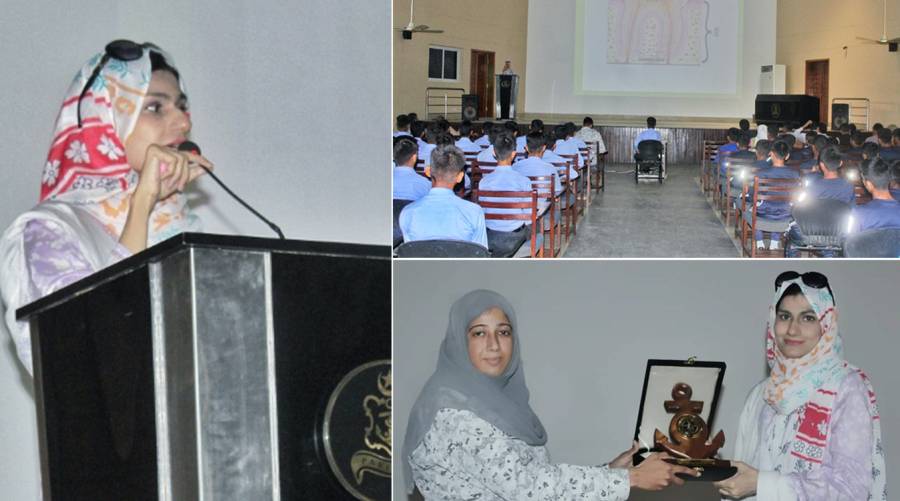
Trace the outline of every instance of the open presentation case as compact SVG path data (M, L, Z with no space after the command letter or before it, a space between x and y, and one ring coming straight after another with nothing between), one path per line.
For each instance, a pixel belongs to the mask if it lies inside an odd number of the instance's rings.
M733 476L737 471L729 461L715 458L716 449L724 444L724 436L714 431L713 422L726 367L725 362L709 362L697 361L692 358L686 361L649 359L647 363L634 438L639 444L639 452L632 457L635 465L643 461L650 453L667 451L659 444L664 443L670 448L669 453L676 458L672 462L698 469L703 474L699 477L682 476L686 480L716 481ZM705 446L706 439L714 440L718 438L722 442L716 445Z

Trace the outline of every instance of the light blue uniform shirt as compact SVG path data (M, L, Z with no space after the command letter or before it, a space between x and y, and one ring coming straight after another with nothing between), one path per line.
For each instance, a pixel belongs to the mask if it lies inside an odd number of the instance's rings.
M513 170L525 176L543 176L556 175L555 186L555 190L557 195L562 193L563 188L559 178L559 173L556 167L539 158L533 157L529 157L515 163Z
M480 147L482 146L486 146L490 145L489 135L484 135L474 141L474 143Z
M456 141L455 146L465 153L471 153L480 152L481 148L473 142L467 137L462 137Z
M526 148L527 136L518 136L516 139L516 151L520 153L521 153L525 152Z
M421 159L424 163L424 165L429 166L430 164L432 151L436 148L436 145L425 142L419 143L418 155L418 159Z
M399 223L405 242L421 240L441 239L469 241L488 247L484 214L481 207L458 197L448 188L432 188L427 195L405 207L400 214Z
M552 150L546 149L542 157L542 160L548 163L557 163L570 162L569 159L563 157L559 155ZM578 178L578 174L576 169L569 163L569 178L570 180Z
M476 158L480 162L495 162L497 161L494 155L494 150L493 146L490 146L486 149L481 151Z
M492 173L483 177L479 184L479 190L492 191L531 191L532 187L530 179L516 171L510 166L498 166ZM516 230L526 223L522 220L496 220L486 219L486 226L495 231L511 232ZM484 213L523 213L530 214L530 209L508 209L484 208ZM507 199L492 198L488 197L485 201L511 202L515 201L524 202L531 201L527 198Z
M654 140L662 142L662 137L657 129L645 129L638 135L634 141L633 146L635 152L637 153L638 145L641 141L648 140Z
M398 200L417 200L423 197L430 191L432 184L428 179L416 173L412 167L402 166L393 168L393 199Z

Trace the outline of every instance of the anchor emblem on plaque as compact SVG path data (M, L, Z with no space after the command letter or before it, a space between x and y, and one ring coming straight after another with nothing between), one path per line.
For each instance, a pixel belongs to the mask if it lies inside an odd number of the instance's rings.
M707 424L700 416L704 406L704 402L691 400L693 391L690 385L683 383L676 383L672 390L672 400L663 401L666 412L674 414L669 426L669 433L668 437L656 428L654 435L656 447L663 449L673 456L690 459L703 459L712 458L725 443L725 436L721 430L708 445L709 432Z

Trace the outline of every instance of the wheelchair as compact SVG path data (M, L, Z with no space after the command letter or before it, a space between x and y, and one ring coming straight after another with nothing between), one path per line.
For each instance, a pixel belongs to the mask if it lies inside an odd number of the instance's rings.
M661 185L665 176L666 165L665 164L665 147L662 142L655 140L643 140L638 145L638 151L635 155L635 168L634 173L635 183L638 183L640 179L657 179Z

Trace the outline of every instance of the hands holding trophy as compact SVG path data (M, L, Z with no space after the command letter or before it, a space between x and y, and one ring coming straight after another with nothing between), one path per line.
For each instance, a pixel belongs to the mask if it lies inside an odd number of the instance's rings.
M738 470L728 461L714 457L725 444L725 434L721 430L710 440L710 422L715 410L726 364L719 362L698 362L691 359L687 361L653 360L648 361L635 438L643 445L641 452L663 452L670 456L662 460L672 464L687 467L699 472L698 476L681 475L686 480L718 481L733 476ZM635 454L634 463L639 464L648 458L640 454ZM667 430L664 434L660 429Z

